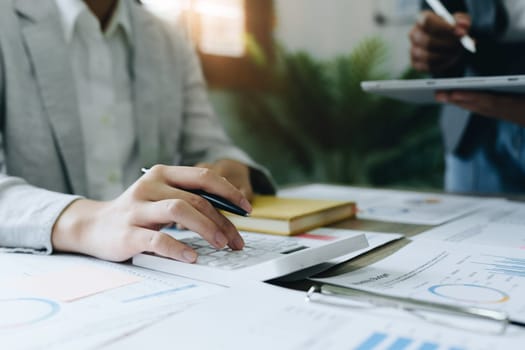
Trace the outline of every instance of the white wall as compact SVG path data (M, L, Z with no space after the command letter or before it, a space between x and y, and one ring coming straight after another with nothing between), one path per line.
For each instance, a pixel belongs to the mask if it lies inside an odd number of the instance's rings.
M410 26L405 23L380 27L374 23L374 15L378 10L390 14L397 0L275 0L277 20L276 37L290 50L304 50L319 58L330 58L337 55L349 53L356 44L364 38L374 35L378 35L384 38L389 44L392 56L389 63L393 71L397 72L407 67L409 62L408 55L409 44L408 37ZM404 18L405 22L411 22L411 18Z

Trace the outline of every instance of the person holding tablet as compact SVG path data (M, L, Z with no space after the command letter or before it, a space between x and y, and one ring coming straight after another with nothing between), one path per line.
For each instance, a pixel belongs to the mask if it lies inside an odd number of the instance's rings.
M196 261L195 251L159 231L163 226L177 223L197 232L215 247L243 248L243 240L233 225L205 199L189 190L200 191L219 196L248 212L251 208L249 201L253 189L262 193L271 193L273 188L268 174L230 141L211 109L197 57L186 36L157 19L135 0L0 0L0 251L50 254L53 250L86 254L107 260L123 261L144 250L187 262ZM149 168L146 174L141 174L141 168Z
M447 191L474 193L505 193L514 194L525 193L525 97L521 96L476 92L443 91L436 94L437 100L446 104L443 109L441 122L446 152L446 163L445 186ZM437 77L484 76L525 74L525 15L525 2L513 0L449 0L442 2L454 16L456 24L452 26L426 6L410 33L412 66L417 70L430 73ZM476 53L470 53L460 44L460 38L468 34L476 40Z

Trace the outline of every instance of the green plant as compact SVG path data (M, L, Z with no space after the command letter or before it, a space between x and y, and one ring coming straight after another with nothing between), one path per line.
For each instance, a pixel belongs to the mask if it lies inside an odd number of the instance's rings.
M277 59L272 65L265 68L270 77L270 87L264 91L242 91L236 93L235 99L237 131L233 135L235 141L243 147L256 159L270 169L279 184L311 181L369 185L433 187L441 187L443 165L439 131L436 123L437 111L435 107L410 105L364 93L360 87L360 81L392 78L382 69L388 57L388 50L384 42L376 38L365 39L351 54L328 61L317 60L303 52L289 53L281 47L277 49ZM414 78L414 73L408 69L401 78Z

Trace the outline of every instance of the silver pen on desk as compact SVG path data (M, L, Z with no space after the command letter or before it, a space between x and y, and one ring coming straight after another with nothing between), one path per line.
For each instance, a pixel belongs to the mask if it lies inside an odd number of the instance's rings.
M312 296L316 293L338 297L345 297L355 301L366 302L370 304L382 307L387 307L409 311L427 311L479 319L498 323L502 327L495 333L503 334L507 328L508 324L520 327L525 327L525 323L510 319L506 313L495 310L466 306L438 303L422 300L404 297L393 296L366 290L363 290L355 288L338 286L329 284L323 284L319 286L313 286L307 291L306 301L314 301Z
M453 26L456 26L456 21L452 15L439 0L426 0L426 2L432 9L436 14L440 16L448 23ZM476 45L474 40L468 35L464 35L466 36L461 37L460 41L464 48L472 53L476 53Z

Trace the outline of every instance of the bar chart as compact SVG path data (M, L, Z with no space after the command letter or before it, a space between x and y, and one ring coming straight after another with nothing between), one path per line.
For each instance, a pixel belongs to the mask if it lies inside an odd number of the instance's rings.
M525 277L525 259L515 258L500 256L495 256L485 255L483 261L473 263L485 266L485 270L492 273L504 275L514 277Z
M461 346L447 345L432 341L417 340L411 337L395 336L380 332L374 332L367 337L364 341L354 348L354 350L377 350L381 349L392 350L403 350L407 349L424 350L436 350L440 349L453 350L468 350Z

